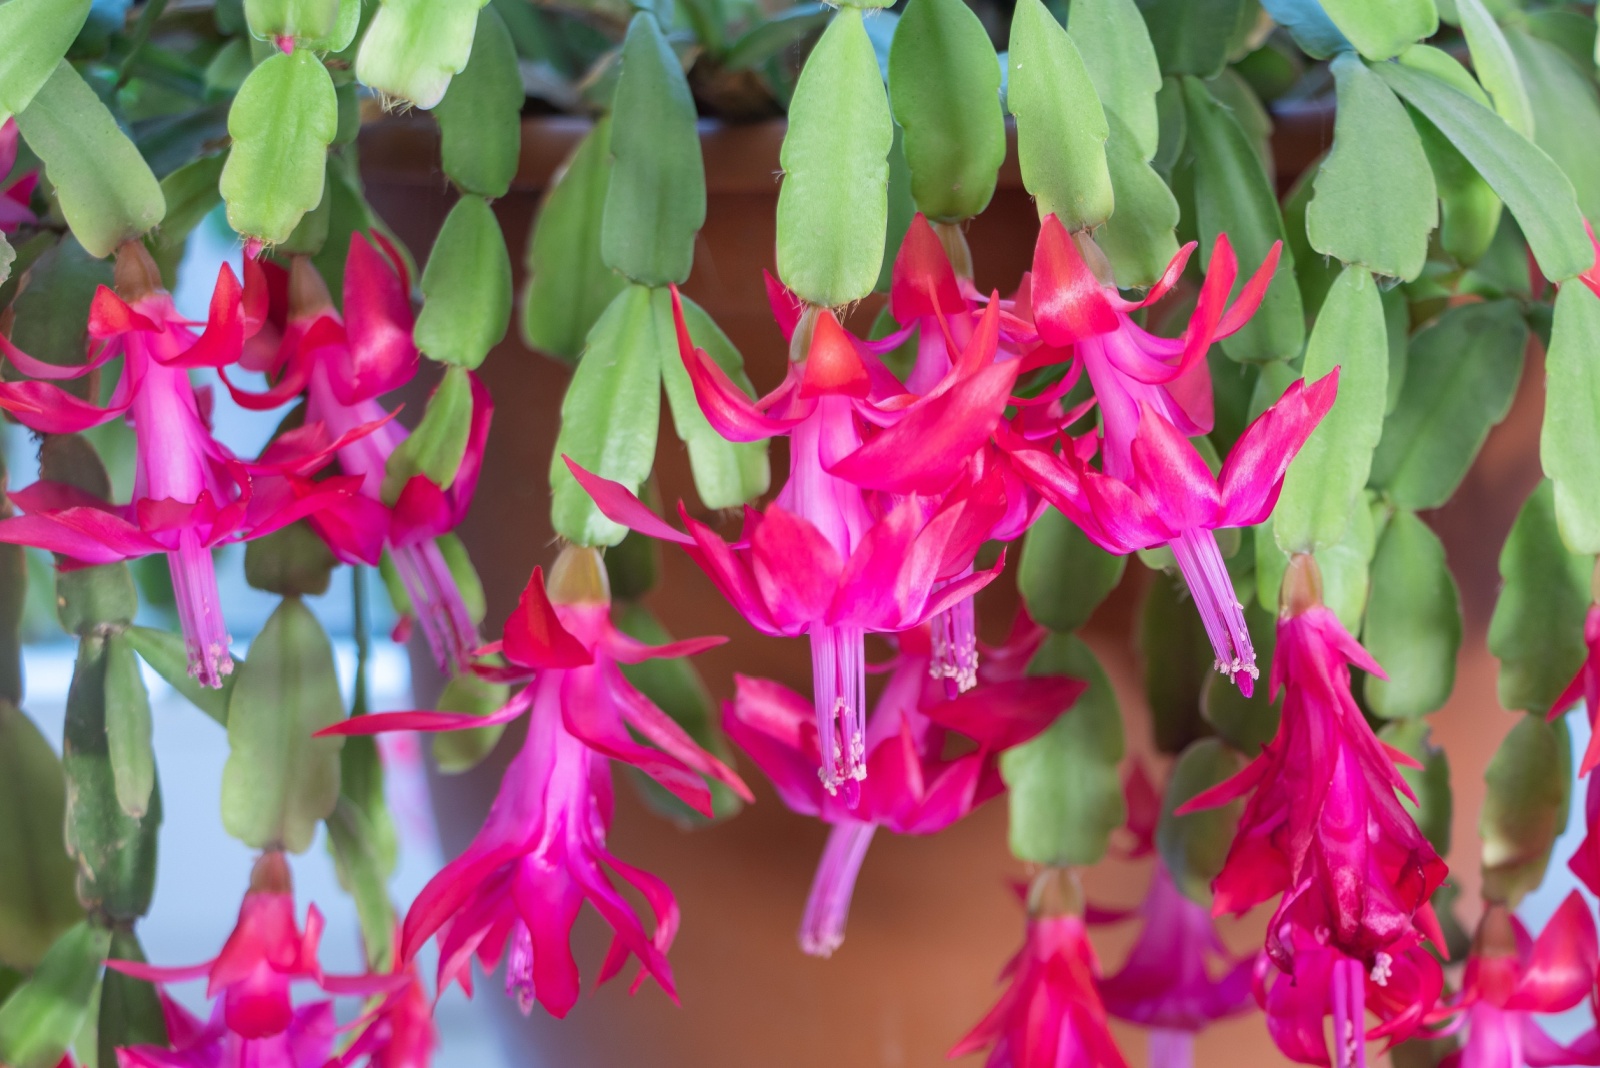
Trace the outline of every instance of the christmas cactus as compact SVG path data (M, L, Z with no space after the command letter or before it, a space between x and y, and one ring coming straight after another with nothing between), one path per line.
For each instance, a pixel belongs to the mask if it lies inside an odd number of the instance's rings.
M0 0L0 406L12 483L0 503L0 1066L426 1066L449 1056L434 1010L449 987L559 1019L615 976L690 1000L672 957L679 929L720 922L631 860L614 770L683 833L760 802L828 825L793 952L846 955L849 908L874 837L937 834L1002 795L1014 864L991 872L996 897L1014 882L1023 935L993 997L931 1040L997 1068L1123 1068L1190 1068L1207 1027L1258 1027L1290 1061L1334 1067L1599 1065L1600 695L1600 97L1595 4L1581 0L604 0ZM740 279L772 354L746 361L696 293L724 267L707 250L724 198L704 148L748 123L778 135L765 277ZM255 859L236 874L157 864L163 809L155 681L226 733L219 822ZM426 735L441 771L501 775L482 827L406 902L392 893L398 836L383 780L391 742ZM234 928L206 963L147 958L140 927L161 892L247 884ZM372 148L401 128L449 209L426 249L372 191ZM1498 712L1465 725L1493 758L1454 769L1431 724L1479 647L1498 661ZM324 913L294 891L312 844L325 842L358 918L362 966L323 970ZM473 520L480 481L505 470L528 490L495 514L556 535L508 583ZM416 707L370 708L370 584L414 655ZM48 640L77 644L59 745L24 708L24 663ZM530 351L562 365L555 447L531 455L505 435L537 418L499 385L539 372ZM974 242L1008 181L1033 210L1011 220L1009 277ZM1497 582L1435 531L1502 515ZM651 611L695 597L737 633L675 640ZM560 112L570 153L542 170L532 130ZM1539 433L1501 435L1509 460L1474 464L1515 406ZM272 435L245 449L230 425L238 412L273 412ZM783 643L810 651L809 675L762 678ZM690 659L722 645L734 677L708 688ZM239 620L241 581L276 605L262 623ZM590 910L611 946L592 960L574 926ZM329 636L327 603L349 599L354 622ZM658 456L686 459L686 479L659 479ZM348 642L358 655L348 693L335 654ZM533 222L507 206L542 193ZM660 439L663 392L677 441Z

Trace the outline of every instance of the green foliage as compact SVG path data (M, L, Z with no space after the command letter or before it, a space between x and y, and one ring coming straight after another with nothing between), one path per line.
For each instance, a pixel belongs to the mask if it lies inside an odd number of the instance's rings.
M1555 301L1554 321L1546 359L1545 411L1540 440L1540 456L1545 472L1555 483L1555 509L1563 540L1575 552L1600 553L1600 506L1594 489L1600 476L1600 362L1596 358L1596 346L1600 341L1600 300L1582 284L1562 285Z
M69 226L82 245L95 257L109 256L123 242L137 238L158 224L167 212L161 187L138 150L118 126L111 112L71 65L62 60L15 118L22 136L44 163ZM19 2L13 0L0 8L0 17Z
M871 292L879 274L887 222L888 155L893 139L893 123L874 51L858 9L839 10L808 58L790 104L787 131L779 157L784 174L777 210L777 263L779 276L802 299L820 306L844 305Z
M488 0L383 0L367 29L356 60L356 77L364 84L388 96L407 101L422 109L432 109L441 102L453 77L467 66L473 46L479 11Z
M464 193L492 199L506 195L519 163L521 140L521 112L524 96L515 47L502 19L491 6L485 6L478 14L472 54L465 68L455 77L434 112L441 134L441 158L444 170Z
M1239 756L1217 739L1201 739L1188 746L1176 762L1169 777L1156 833L1156 843L1163 863L1181 892L1199 904L1211 904L1211 884L1222 871L1243 806L1243 800L1178 816L1175 811L1192 798L1232 777L1241 767Z
M435 243L421 280L425 303L414 327L414 340L421 351L439 361L467 369L476 369L507 333L512 307L512 271L504 235L491 207L480 196L465 195L453 207Z
M1330 19L1364 57L1374 60L1384 60L1396 56L1416 41L1432 36L1438 29L1438 13L1433 0L1322 0L1322 7Z
M95 996L99 974L110 947L111 931L81 922L59 937L31 976L0 1005L0 1062L14 1068L55 1068L79 1032Z
M1111 833L1126 820L1126 807L1117 767L1124 749L1121 719L1110 684L1090 649L1071 634L1051 636L1029 666L1029 674L1063 674L1086 680L1090 685L1078 702L1039 736L1002 754L1000 769L1009 789L1010 843L1013 854L1023 861L1058 866L1095 864L1104 854Z
M1485 774L1487 792L1478 824L1482 843L1483 897L1488 901L1515 906L1543 881L1554 842L1566 823L1572 778L1570 743L1564 722L1546 722L1541 714L1524 715L1498 748Z
M918 209L933 220L955 222L980 214L990 201L1006 150L1004 123L998 95L1001 71L994 49L977 15L961 0L915 0L907 6L895 31L889 57L890 100L895 120L904 131L904 150L910 173L912 196Z
M1339 87L1334 145L1315 178L1315 195L1307 208L1306 225L1311 245L1320 252L1380 274L1412 280L1423 270L1430 235L1438 220L1437 197L1432 174L1421 140L1402 106L1385 83L1348 52L1331 63Z
M1018 589L1032 618L1055 632L1071 632L1084 625L1096 609L1122 579L1127 557L1110 554L1091 543L1079 528L1054 508L1047 509L1025 536L1017 578Z
M10 0L0 6L0 40L6 43L0 53L0 125L13 115L19 115L29 107L34 97L59 72L58 63L63 59L89 14L92 0Z
M271 245L288 240L304 214L318 207L324 194L327 149L338 131L338 110L335 90L326 68L311 52L300 50L290 54L278 53L257 66L245 81L229 110L228 131L234 141L219 182L230 225L239 233Z
M696 124L696 110L682 68L652 15L642 12L633 17L623 48L621 74L614 99L610 143L612 163L601 228L601 255L606 265L639 284L654 286L686 282L693 264L695 237L706 217L705 179Z
M1498 568L1503 582L1488 631L1488 648L1501 662L1498 685L1499 700L1505 708L1545 713L1585 661L1584 621L1591 598L1590 581L1596 560L1593 554L1571 552L1562 543L1557 524L1554 486L1547 480L1540 483L1522 507L1501 551Z
M1334 405L1290 466L1272 522L1279 545L1287 552L1312 551L1337 543L1349 527L1352 508L1357 507L1382 430L1387 384L1389 353L1382 306L1375 281L1366 270L1352 265L1344 270L1324 301L1311 335L1302 369L1307 381L1314 381L1339 368L1338 391Z
M1362 636L1364 645L1388 676L1387 680L1370 675L1365 679L1364 695L1374 713L1387 718L1411 718L1426 715L1441 708L1453 690L1457 654L1462 636L1459 595L1437 536L1412 512L1400 510L1385 525L1372 562L1371 594Z
M0 702L0 810L5 816L0 819L0 964L26 972L35 968L56 938L83 916L73 892L75 869L65 850L62 837L66 781L61 763L40 731L25 714L7 702Z
M1017 126L1017 151L1024 185L1034 197L1041 217L1054 213L1069 231L1099 226L1113 213L1114 197L1105 146L1110 130L1094 84L1075 43L1040 0L1019 0L1012 22L1006 101Z

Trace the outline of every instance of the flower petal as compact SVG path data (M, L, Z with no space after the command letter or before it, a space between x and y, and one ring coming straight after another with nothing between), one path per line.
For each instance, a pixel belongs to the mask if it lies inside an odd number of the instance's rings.
M575 668L594 663L593 653L565 628L546 591L542 567L536 566L511 616L505 624L503 650L506 657L515 664L541 670Z
M1073 240L1056 216L1048 215L1043 222L1036 247L1031 280L1031 300L1035 323L1041 337L1050 345L1063 346L1117 329L1122 319L1106 297L1104 288L1086 263Z

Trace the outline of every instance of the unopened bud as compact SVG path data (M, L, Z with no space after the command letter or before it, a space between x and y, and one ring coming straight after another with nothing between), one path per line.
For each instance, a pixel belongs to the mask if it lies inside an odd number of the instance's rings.
M591 603L608 604L610 600L609 582L599 549L568 544L561 552L548 573L546 587L552 604L578 604Z
M1319 567L1313 555L1306 553L1295 553L1290 559L1280 590L1280 618L1292 618L1323 604L1323 585Z
M142 242L138 240L130 240L119 247L114 264L114 283L116 292L124 300L131 303L148 296L164 288L159 269Z

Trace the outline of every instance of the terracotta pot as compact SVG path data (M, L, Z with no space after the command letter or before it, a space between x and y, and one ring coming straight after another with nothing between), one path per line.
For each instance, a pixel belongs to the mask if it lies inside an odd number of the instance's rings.
M1021 912L1006 882L1022 873L1007 851L1004 803L991 805L934 839L879 836L861 875L846 943L831 961L808 960L796 948L795 934L824 829L783 809L764 783L755 782L759 802L728 824L687 834L649 814L621 787L611 846L619 856L666 879L677 893L684 920L672 953L681 1007L650 985L631 1000L619 981L584 999L566 1021L519 1017L491 980L479 995L495 1012L512 1061L583 1065L642 1063L661 1068L748 1063L765 1067L933 1064L983 1014L995 994L995 977L1020 938ZM1495 585L1494 557L1517 507L1535 478L1539 402L1530 388L1492 441L1456 502L1437 516L1466 595L1469 622L1457 699L1434 720L1456 771L1458 849L1451 865L1476 880L1475 826L1481 769L1512 719L1493 708L1493 667L1481 640ZM546 476L568 371L522 348L514 331L482 368L498 408L478 498L462 533L486 582L492 628L507 616L532 567L554 558ZM740 127L703 126L709 206L687 292L717 320L742 352L758 389L772 388L783 376L785 349L768 313L760 272L772 264L781 122ZM805 643L756 637L682 554L669 551L651 605L675 634L733 634L731 643L696 659L714 694L730 694L733 671L774 677L806 693L810 668ZM433 124L426 117L381 123L362 134L363 175L371 201L419 255L428 247L453 199L440 171ZM968 231L980 285L1010 290L1029 264L1037 220L1011 157L993 202ZM1143 569L1130 567L1129 578L1086 629L1123 701L1132 751L1150 749L1134 630ZM521 170L513 191L495 205L517 259L548 178L587 128L581 119L538 119L525 122ZM446 855L458 853L481 822L514 738L487 765L469 776L435 779L436 804ZM1213 1028L1198 1044L1200 1064L1280 1064L1257 1015ZM1291 180L1328 142L1326 113L1281 120L1279 182ZM1090 893L1105 904L1132 904L1143 892L1145 868L1110 862L1091 874ZM684 450L664 428L656 467L664 498L695 500ZM980 627L989 638L1000 638L1015 606L1014 586L1004 579L982 597ZM592 982L608 933L587 911L575 939L584 975ZM1113 927L1101 943L1105 965L1116 967L1131 932ZM1144 1040L1127 1027L1125 1050L1136 1064ZM418 686L426 697L428 666L419 660ZM1257 919L1238 944L1259 936Z

